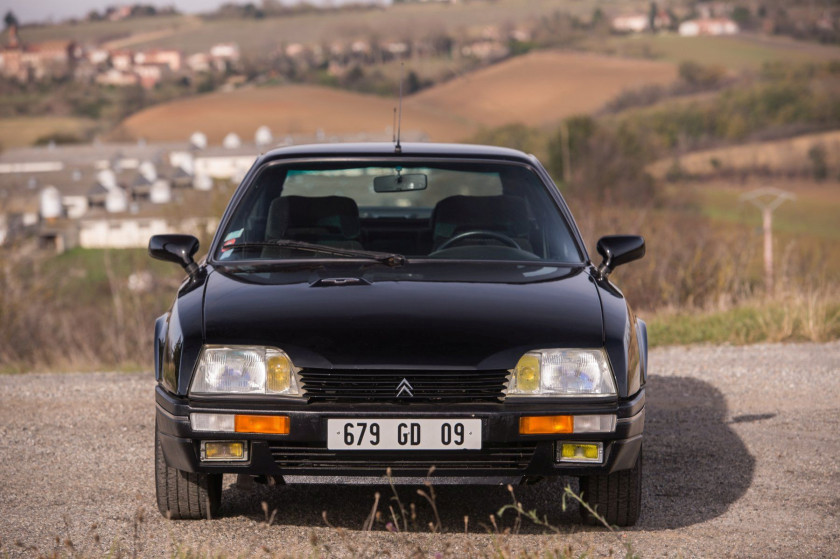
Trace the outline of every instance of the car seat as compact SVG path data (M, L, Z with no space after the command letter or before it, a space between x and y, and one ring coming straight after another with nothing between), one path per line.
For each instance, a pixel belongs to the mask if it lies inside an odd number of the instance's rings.
M360 227L358 206L354 200L348 197L337 196L307 197L294 195L280 197L273 200L269 208L266 226L265 241L281 239L297 240L341 248L361 249L363 245L358 241Z

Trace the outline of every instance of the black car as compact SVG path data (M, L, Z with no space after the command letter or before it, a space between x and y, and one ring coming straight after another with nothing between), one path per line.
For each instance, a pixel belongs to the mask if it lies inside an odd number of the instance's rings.
M534 157L511 149L443 144L341 144L282 148L261 156L235 192L203 262L193 261L199 241L187 235L157 235L149 243L151 256L180 263L188 273L171 308L155 324L156 418L156 482L159 511L170 518L211 518L220 506L223 473L241 474L288 483L383 483L387 470L393 483L474 484L508 484L555 476L578 476L583 497L612 524L633 525L640 511L647 344L646 328L608 277L614 267L644 256L644 240L636 236L604 236L597 245L604 260L597 265L590 260L571 213L544 168Z

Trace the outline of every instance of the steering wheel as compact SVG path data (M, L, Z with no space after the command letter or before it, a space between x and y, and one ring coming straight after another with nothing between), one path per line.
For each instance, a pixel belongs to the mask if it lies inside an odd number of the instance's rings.
M442 250L446 249L459 242L465 239L473 236L491 238L498 241L507 246L517 249L521 249L518 243L513 239L507 235L498 232L486 230L471 230L456 235L446 241L436 249L436 252Z

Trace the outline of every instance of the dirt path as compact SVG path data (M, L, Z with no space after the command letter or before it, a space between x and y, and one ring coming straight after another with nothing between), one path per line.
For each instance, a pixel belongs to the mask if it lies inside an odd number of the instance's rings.
M191 16L186 16L179 25L175 27L153 31L138 33L134 33L127 37L113 40L102 43L99 47L108 50L114 50L125 49L132 46L159 40L173 36L177 34L182 34L202 26L202 21L199 17Z
M441 487L436 492L445 533L437 536L420 527L412 534L392 534L380 527L370 533L360 531L378 489L387 505L388 488L294 486L240 490L227 477L220 520L172 523L159 516L155 505L152 462L153 414L153 382L150 375L102 374L33 374L0 377L0 557L35 556L61 549L69 556L69 542L84 555L99 556L116 547L143 557L169 556L190 549L212 554L298 556L396 556L474 556L492 552L494 547L538 553L570 546L574 553L599 556L621 551L619 539L602 529L584 529L575 524L576 510L561 508L559 482L514 488L525 509L536 509L561 530L556 536L526 524L519 535L488 535L489 516L510 500L505 488ZM793 557L838 557L840 549L840 343L738 347L667 348L652 352L645 462L644 505L640 525L619 535L644 557ZM419 527L432 520L430 508L413 488L399 488L404 502L416 502ZM278 513L268 526L261 503ZM469 535L464 535L464 515L470 516ZM513 526L513 517L504 517L503 526ZM326 527L322 510L331 524L342 529Z

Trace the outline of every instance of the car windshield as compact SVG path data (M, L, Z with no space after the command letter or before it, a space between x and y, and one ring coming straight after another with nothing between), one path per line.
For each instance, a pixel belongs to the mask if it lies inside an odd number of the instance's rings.
M239 199L227 223L215 257L218 261L318 259L372 259L391 265L402 265L413 260L467 260L579 262L583 259L563 214L538 175L526 166L510 163L418 162L414 160L399 164L392 162L363 162L271 163L262 168Z

